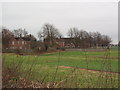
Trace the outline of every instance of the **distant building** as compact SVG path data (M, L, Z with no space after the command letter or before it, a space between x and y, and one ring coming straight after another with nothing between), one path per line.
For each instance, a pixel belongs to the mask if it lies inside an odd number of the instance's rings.
M56 38L56 44L57 44L61 47L70 48L74 48L75 46L72 41L74 39L72 38Z
M9 45L9 49L30 49L30 44L31 40L35 40L37 39L33 38L31 34L30 35L23 37L20 35L20 37L14 37L13 34L11 38L10 39L8 47Z

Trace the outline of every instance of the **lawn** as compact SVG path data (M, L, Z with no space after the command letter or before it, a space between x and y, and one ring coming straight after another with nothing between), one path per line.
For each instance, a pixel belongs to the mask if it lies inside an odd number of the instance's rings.
M44 81L44 83L54 82L58 82L62 81L67 83L61 84L60 83L59 87L79 87L83 88L87 86L88 87L118 87L117 82L118 84L118 74L109 74L98 72L85 70L77 69L73 69L76 67L81 68L98 70L105 71L114 72L118 72L118 58L117 60L118 55L118 51L116 50L112 50L110 51L92 52L74 51L68 51L52 53L37 55L31 55L21 56L13 54L3 54L3 67L5 68L9 68L13 67L17 68L19 65L19 72L21 72L20 77L26 77L30 76L29 79L33 81L38 82ZM64 68L60 66L69 67L67 66L72 67L74 68ZM115 83L114 84L114 85L111 84ZM100 80L101 82L98 81ZM58 87L57 85L56 87Z

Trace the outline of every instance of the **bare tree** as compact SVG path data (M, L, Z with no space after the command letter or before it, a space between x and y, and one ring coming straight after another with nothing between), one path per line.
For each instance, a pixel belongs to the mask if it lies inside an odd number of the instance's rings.
M80 32L77 28L73 27L75 28L71 28L67 31L69 32L67 33L70 38L74 38L70 41L75 45L75 47L85 48L94 47L108 46L110 44L111 40L111 38L110 37L106 35L102 35L101 33L97 32L89 32L89 33L84 30L80 30Z
M21 29L17 29L13 31L14 36L19 37L20 37L20 35L24 36L24 37L28 35L28 32L24 29L19 28Z
M38 34L39 41L43 41L44 35L42 31L39 31Z
M93 41L95 47L100 46L102 37L101 33L97 32L94 32L92 33Z
M39 40L42 40L43 39L45 43L46 51L48 48L48 46L54 46L56 42L55 43L55 39L60 37L61 35L57 28L56 29L53 25L46 23L48 24L44 24L41 31L38 32L38 36Z
M21 31L23 32L23 34L22 32L23 36L27 36L28 34L28 33L25 29Z
M102 41L101 39L102 43L101 41L103 48L105 46L109 46L109 45L112 41L110 37L106 35L102 35Z
M2 31L2 43L3 49L4 49L8 48L9 41L13 34L11 31L5 28L3 28Z
M67 33L70 38L73 38L73 33L74 35L73 28L71 28L67 31L69 32Z
M79 30L75 27L71 28L68 30L68 35L70 38L79 37Z
M78 46L79 48L80 42L80 31L75 27L69 29L67 35L68 33L68 35L71 39L71 43L73 43L77 49Z
M80 43L81 48L88 48L89 46L89 36L88 32L84 31L86 30L81 30L80 33L80 39L81 45Z

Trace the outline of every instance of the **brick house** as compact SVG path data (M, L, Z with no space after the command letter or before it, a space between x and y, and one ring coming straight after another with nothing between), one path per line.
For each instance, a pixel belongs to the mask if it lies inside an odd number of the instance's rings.
M75 46L73 43L74 38L63 38L59 37L61 38L55 38L53 41L54 45L58 47L65 48L74 48ZM50 40L45 38L44 41L47 45L51 45L52 41L50 41Z
M31 40L35 40L37 39L33 38L31 34L25 37L22 37L20 34L20 37L14 37L13 34L9 41L9 46L8 44L9 48L10 49L22 49L27 50L25 49L30 49L30 42Z
M69 48L74 48L75 46L72 41L74 39L72 38L56 38L56 45L57 43L60 47Z

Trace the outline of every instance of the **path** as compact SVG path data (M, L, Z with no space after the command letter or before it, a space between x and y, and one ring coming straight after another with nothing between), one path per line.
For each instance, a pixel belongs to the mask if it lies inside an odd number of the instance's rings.
M60 66L58 67L65 68L71 68L83 70L90 71L94 72L92 71L96 72L100 72L113 74L120 74L120 73L116 72L103 71L100 70L88 69L76 67L64 66Z

